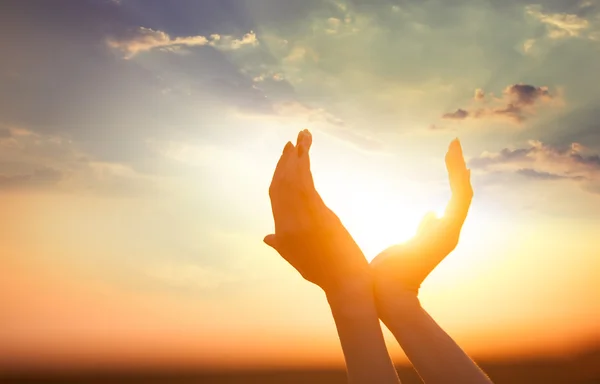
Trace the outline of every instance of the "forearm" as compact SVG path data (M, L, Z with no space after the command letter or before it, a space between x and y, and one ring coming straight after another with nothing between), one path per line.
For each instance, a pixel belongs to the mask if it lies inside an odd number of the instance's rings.
M380 325L372 289L370 285L354 285L332 291L326 292L338 333L346 363L349 383L356 384L370 383L393 384L399 384L400 382L392 361L387 350Z
M426 384L448 383L477 384L488 384L492 382L485 374L441 327L437 324L421 306L416 294L409 291L395 295L394 298L378 305L380 317L395 337L416 370Z

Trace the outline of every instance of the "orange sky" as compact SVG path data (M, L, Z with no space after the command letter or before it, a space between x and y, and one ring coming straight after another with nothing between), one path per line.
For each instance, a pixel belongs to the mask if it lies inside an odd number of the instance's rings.
M472 177L474 200L457 249L426 279L420 294L423 307L473 356L506 357L529 353L561 354L600 338L600 134L600 87L589 86L600 60L600 4L590 1L414 1L184 0L176 2L137 0L76 0L34 1L5 0L0 7L0 36L19 36L0 41L0 369L13 367L135 364L212 366L311 365L342 364L342 354L326 299L261 240L274 229L267 189L284 144L305 127L313 132L312 164L315 183L325 202L337 213L370 260L387 246L410 238L426 211L442 212L449 195L443 157L451 140L459 136ZM404 358L395 341L386 333L391 354L400 362Z
M232 366L313 365L341 364L341 351L323 293L297 276L294 270L263 246L258 237L215 234L233 247L231 258L243 260L240 267L224 274L164 263L160 273L145 267L153 257L151 248L131 241L145 224L143 217L159 210L156 199L152 208L141 202L122 202L75 196L24 194L2 196L2 243L7 251L3 257L3 278L0 282L0 300L2 304L0 361L17 364L59 367L77 365L155 365ZM597 339L600 296L593 288L600 276L594 241L595 226L580 220L527 218L510 226L499 216L486 215L475 202L462 236L459 248L437 268L421 289L423 307L469 352L478 356L499 358L532 353L561 354ZM388 346L397 361L405 361L399 348L388 332ZM349 220L360 244L370 234ZM393 211L384 214L371 212L386 223L395 215ZM340 217L353 217L340 203ZM260 220L268 231L269 211ZM148 246L153 245L152 237L147 237Z

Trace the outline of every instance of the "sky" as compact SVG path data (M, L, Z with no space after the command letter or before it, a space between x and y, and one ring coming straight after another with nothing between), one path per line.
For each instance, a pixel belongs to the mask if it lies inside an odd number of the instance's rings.
M449 195L443 156L452 138L459 137L473 178L474 200L457 249L425 280L420 295L423 307L473 356L509 358L526 354L560 354L600 340L600 132L600 90L594 76L600 66L600 2L544 0L532 4L524 0L303 0L57 0L1 1L0 6L0 348L0 370L17 367L144 366L258 366L342 364L342 354L325 296L261 241L273 228L267 188L284 144L305 127L313 131L312 165L316 188L349 229L369 259L388 246L409 239L427 211L442 212ZM386 330L387 345L396 361L404 361L403 353Z

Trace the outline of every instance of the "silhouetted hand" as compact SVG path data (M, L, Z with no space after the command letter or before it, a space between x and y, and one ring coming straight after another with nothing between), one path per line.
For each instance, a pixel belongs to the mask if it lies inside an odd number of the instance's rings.
M402 289L417 293L421 284L433 269L457 246L462 226L466 218L473 194L470 179L470 171L466 167L459 140L455 139L450 145L445 159L452 195L449 203L442 218L437 218L434 213L428 213L422 221L415 237L405 243L392 246L381 253L370 263L374 271L377 295L384 295Z
M288 141L276 167L269 191L275 226L275 233L265 237L264 242L273 248L308 280L319 286L327 292L341 288L354 281L359 280L367 281L371 284L369 266L361 250L338 218L324 203L315 188L310 167L309 151L312 141L312 135L305 129L299 133L296 146Z

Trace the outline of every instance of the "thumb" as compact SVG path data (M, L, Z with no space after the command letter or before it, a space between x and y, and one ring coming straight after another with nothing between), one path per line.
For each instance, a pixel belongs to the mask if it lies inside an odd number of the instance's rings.
M429 229L432 224L434 224L437 219L436 213L432 212L428 212L424 217L421 222L418 228L417 233L420 234L425 232Z
M277 242L276 235L274 234L268 234L263 240L264 243L276 250L277 250Z

